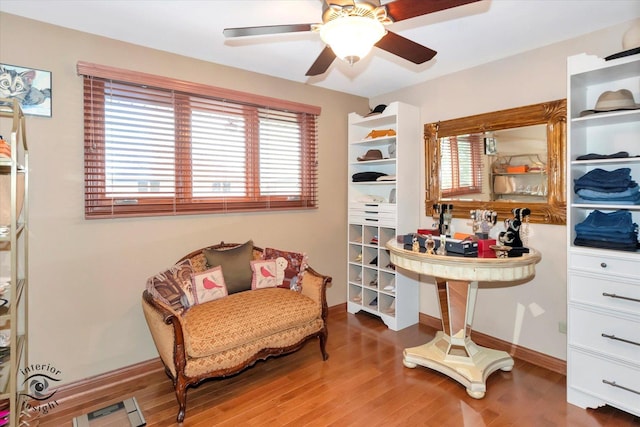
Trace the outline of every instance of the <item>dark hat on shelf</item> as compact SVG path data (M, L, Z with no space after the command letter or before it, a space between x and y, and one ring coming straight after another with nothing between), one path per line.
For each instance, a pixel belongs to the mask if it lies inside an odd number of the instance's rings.
M366 154L357 158L358 161L380 160L384 158L381 151L377 149L370 149L372 150L368 150Z
M622 42L623 51L613 54L609 56L605 57L605 60L611 60L633 55L640 53L640 22L638 22L625 32Z
M364 117L367 117L375 115L380 114L385 110L387 106L383 104L379 104L368 114Z
M631 110L640 109L640 104L636 104L632 92L626 89L623 89L615 91L605 91L599 96L595 106L593 109L585 110L580 113L580 117L601 112L607 112L621 110Z
M386 176L386 174L381 172L370 171L368 172L359 172L352 175L352 181L355 182L363 182L376 181L379 177Z

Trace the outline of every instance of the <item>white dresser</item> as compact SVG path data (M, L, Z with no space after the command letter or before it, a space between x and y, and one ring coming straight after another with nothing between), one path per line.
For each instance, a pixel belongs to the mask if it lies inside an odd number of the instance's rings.
M640 153L640 109L597 113L580 116L582 111L593 109L600 95L606 91L630 90L640 104L640 54L609 61L593 56L582 54L568 58L568 111L567 224L568 242L567 265L568 294L567 333L567 401L583 408L595 408L606 404L640 416L640 253L636 251L606 249L599 247L575 245L575 225L582 222L595 210L608 214L623 209L630 212L634 223L640 223L640 206L580 200L574 192L574 180L597 168L609 171L629 167L633 179L640 183ZM625 158L601 158L578 160L579 156L592 153L606 156L625 151L630 155Z

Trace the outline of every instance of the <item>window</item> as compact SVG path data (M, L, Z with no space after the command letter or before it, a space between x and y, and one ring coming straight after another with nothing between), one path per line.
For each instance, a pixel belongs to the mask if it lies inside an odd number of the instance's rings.
M469 135L465 136L454 136L441 139L440 147L441 159L441 182L442 196L446 197L477 193L482 192L482 153L484 146L484 140L478 135Z
M94 218L287 209L317 208L317 117L321 109L316 107L155 76L79 62L77 71L84 76L85 172L85 217Z

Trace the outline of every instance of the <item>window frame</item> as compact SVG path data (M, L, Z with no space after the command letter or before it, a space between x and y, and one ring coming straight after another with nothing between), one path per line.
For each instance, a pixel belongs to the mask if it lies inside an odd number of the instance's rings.
M84 76L85 88L84 110L85 134L85 218L110 218L136 216L175 215L205 213L223 213L245 211L265 211L289 209L313 209L318 207L317 192L317 124L320 107L164 77L78 61L78 74ZM136 197L134 202L126 197L107 197L105 115L105 100L99 98L101 91L104 97L104 84L128 85L173 92L175 126L181 121L190 119L181 132L175 131L175 193L170 197ZM193 174L191 168L191 111L200 111L192 105L195 98L216 103L224 102L236 108L249 123L250 130L245 130L246 159L245 164L246 196L194 197L191 182ZM272 111L300 125L300 144L299 175L300 195L271 195L255 194L260 190L259 153L260 136L256 130L265 115L260 111Z

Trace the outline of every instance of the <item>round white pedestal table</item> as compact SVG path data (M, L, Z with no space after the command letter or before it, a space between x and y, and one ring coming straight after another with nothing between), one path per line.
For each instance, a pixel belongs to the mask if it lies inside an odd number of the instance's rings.
M470 338L473 316L479 282L503 282L520 284L534 276L535 266L541 259L540 253L530 248L530 252L521 257L505 258L475 258L434 255L406 250L403 245L394 239L386 243L386 247L390 252L390 260L396 266L413 272L431 276L436 278L442 322L442 331L437 332L435 338L426 344L404 350L403 364L410 369L419 365L438 371L463 384L471 397L478 399L483 398L486 392L486 380L489 375L497 370L510 371L515 363L508 353L476 345Z

